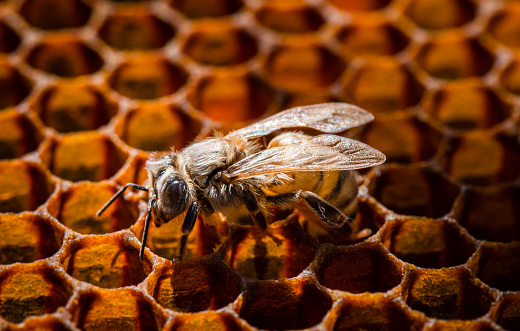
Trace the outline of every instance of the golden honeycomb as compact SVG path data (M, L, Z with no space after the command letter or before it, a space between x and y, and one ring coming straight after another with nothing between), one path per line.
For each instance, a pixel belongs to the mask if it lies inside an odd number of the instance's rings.
M513 0L171 0L142 1L70 0L0 0L0 330L245 330L270 329L363 330L520 330L520 2ZM353 242L339 238L319 242L300 225L300 214L281 215L266 229L224 222L206 227L199 218L189 238L184 262L173 263L182 231L172 223L150 229L144 261L138 259L146 206L144 193L129 192L98 218L95 213L124 183L145 183L144 163L151 152L178 149L211 135L214 129L229 131L290 107L330 101L352 102L374 113L376 120L353 134L362 141L386 153L387 163L362 172L356 223L373 234Z

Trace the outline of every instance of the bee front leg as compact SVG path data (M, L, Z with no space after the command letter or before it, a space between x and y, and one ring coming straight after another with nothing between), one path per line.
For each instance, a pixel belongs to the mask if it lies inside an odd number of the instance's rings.
M183 234L181 240L178 256L172 261L177 262L182 261L184 254L186 243L187 243L187 239L193 228L195 224L200 208L197 202L193 202L189 209L183 222L181 228Z

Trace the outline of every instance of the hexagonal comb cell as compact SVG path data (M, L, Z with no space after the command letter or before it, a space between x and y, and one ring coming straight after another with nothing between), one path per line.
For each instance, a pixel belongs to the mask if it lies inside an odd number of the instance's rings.
M339 9L347 11L370 11L382 9L388 5L392 0L368 0L364 1L348 0L327 0Z
M520 240L520 221L517 216L520 215L520 190L516 185L506 186L476 188L471 188L464 190L459 203L457 205L453 217L473 235L476 239L504 242L509 242L515 240Z
M339 305L339 309L332 314L338 315L334 325L334 330L340 330L344 331L349 330L404 330L417 331L422 330L422 321L412 316L408 310L398 304L394 301L382 296L377 296L364 294L360 296L347 296Z
M137 99L154 99L166 96L174 93L183 86L186 82L188 75L182 67L163 58L144 56L129 59L113 71L108 79L108 83L112 89L127 97Z
M28 263L54 255L60 249L63 239L63 230L56 225L51 219L31 213L24 213L19 215L11 214L0 214L0 233L5 234L0 237L0 264L11 264L17 262Z
M186 331L198 329L209 329L213 328L217 330L223 330L236 331L245 329L238 321L238 318L229 313L220 311L221 312L206 311L208 312L201 312L197 314L180 314L175 317L170 327L165 325L165 330Z
M505 295L503 299L499 303L498 310L495 314L494 319L500 326L508 330L516 330L520 328L520 314L518 308L520 304L520 293L510 293Z
M63 267L68 274L77 279L104 288L113 288L136 285L143 281L152 270L152 262L146 258L142 262L139 257L139 248L135 245L130 243L131 237L127 232L116 236L95 236L85 237L76 241L69 247L67 247L67 252L63 262Z
M17 49L20 44L21 40L19 35L8 25L2 20L0 20L0 53L8 53L12 52Z
M296 2L274 2L276 3L267 4L260 8L255 13L256 19L263 25L275 31L282 33L304 33L316 31L325 23L325 21L320 12L311 6Z
M112 117L117 113L117 106L113 101L108 99L100 89L92 85L87 85L80 82L72 82L68 83L59 83L49 87L40 93L36 100L31 104L31 109L37 113L46 126L50 126L60 132L69 132L96 129L103 125L107 124Z
M218 17L232 14L240 10L244 3L240 0L170 0L171 5L183 13L189 18L194 19L206 17Z
M234 301L242 291L242 281L236 272L224 263L218 255L212 254L201 258L191 259L184 262L175 264L164 270L158 281L153 293L154 297L163 307L177 311L190 312L195 312L220 309Z
M468 331L494 331L499 330L493 323L486 319L481 319L472 321L466 320L432 320L434 322L424 327L423 331L457 331L461 330Z
M157 331L162 329L165 319L157 305L152 302L141 293L133 289L106 290L97 289L82 293L75 304L71 309L72 321L82 330L98 330L102 331L119 330L144 330Z
M510 63L507 66L502 72L499 77L499 81L502 86L509 92L515 94L520 95L520 57L517 57Z
M162 47L175 35L175 29L159 18L141 10L141 8L133 8L129 7L121 10L106 18L98 33L101 39L105 41L108 45L117 49L126 50L148 50Z
M26 115L15 111L16 110L8 110L6 111L0 112L0 126L3 130L0 134L0 159L10 159L19 157L27 153L32 152L37 149L44 137L43 128L39 125L35 124L34 120Z
M148 151L167 151L173 148L177 150L181 149L194 140L202 126L201 122L173 105L167 105L153 104L151 105L144 105L128 112L115 124L115 131L119 138L132 147Z
M464 78L472 76L482 76L486 74L493 65L495 59L492 53L488 50L476 39L469 39L464 37L452 36L449 36L430 41L423 45L417 55L416 61L426 72L435 77L443 79L455 79Z
M400 284L403 276L403 272L397 262L380 246L370 243L366 243L361 245L347 246L330 246L326 249L316 258L317 264L313 266L319 282L324 286L331 289L345 291L353 293L374 292L385 292ZM348 273L344 272L349 269Z
M402 64L393 59L382 58L380 59L372 60L365 63L354 71L347 79L343 88L343 92L356 104L370 111L377 112L388 112L403 109L417 104L421 100L424 90L422 83Z
M484 242L480 248L478 254L474 267L476 276L485 283L490 286L503 291L519 291L520 287L517 276L520 271L520 242L513 242L508 244Z
M221 22L206 22L194 26L194 29L185 41L182 47L184 53L194 60L203 64L217 66L228 66L240 64L250 59L256 55L258 50L257 41L250 33L243 29L230 25L224 24Z
M266 111L273 101L274 97L274 93L271 87L259 77L250 73L215 73L199 80L190 92L188 98L193 107L201 111L207 116L217 121L233 124L259 118Z
M508 46L516 48L520 48L520 42L518 36L520 33L520 6L514 4L510 4L512 5L504 7L501 11L494 15L489 24L489 30L494 37L501 42Z
M291 91L307 91L317 89L326 89L338 79L346 66L343 60L327 48L322 45L314 43L309 44L291 43L288 42L274 49L269 55L264 65L264 69L270 82L275 85L279 86Z
M453 129L462 131L478 129L487 129L507 119L511 115L510 106L497 95L493 90L478 83L469 83L452 83L437 91L432 96L430 102L425 108L427 113L431 116Z
M31 210L35 210L39 206L44 203L54 190L55 186L55 182L50 177L48 173L39 164L18 160L12 160L14 161L0 162L0 212L19 212Z
M10 325L8 329L10 331L44 330L69 331L73 331L77 330L69 321L65 321L61 318L54 315L45 314L45 315L36 316L32 316L24 321L23 324L14 325Z
M409 38L403 31L389 22L374 22L369 20L365 21L360 20L340 29L336 34L336 38L340 43L344 52L352 56L385 55L393 55L403 50L409 44Z
M51 74L63 77L73 77L91 74L97 71L103 66L104 62L100 55L94 50L82 41L66 35L58 35L49 38L38 43L31 49L26 58L27 63L33 67Z
M32 86L31 82L16 69L4 59L0 59L0 109L2 109L11 106L16 106L26 98L29 94L31 92Z
M424 216L435 218L441 217L447 214L451 209L454 202L460 191L460 187L441 174L429 168L412 166L390 166L384 168L376 174L370 176L370 180L368 186L370 195L377 199L381 204L399 214L407 215Z
M50 199L47 208L50 214L56 218L67 227L82 234L101 234L113 232L128 228L136 222L138 217L138 213L137 204L133 201L122 198L117 199L100 217L96 215L97 211L117 192L116 188L108 184L104 184L85 182L81 182L63 191L61 191Z
M41 29L48 30L71 28L83 26L88 20L92 10L85 2L78 0L25 0L20 7L20 15L30 24Z
M467 270L460 268L454 268L452 269L421 269L413 270L411 274L408 286L404 294L406 302L411 308L421 311L430 317L440 319L449 319L468 320L475 319L487 313L490 308L494 298L490 291L476 283Z
M472 1L468 0L413 0L408 3L405 14L411 18L418 26L428 29L442 29L456 27L464 24L470 21L475 17L476 11L476 6Z
M427 122L422 121L411 115L395 116L387 118L377 118L371 123L367 125L361 134L361 140L371 146L379 150L385 154L388 162L407 163L416 163L428 160L435 156L441 146L442 138L442 134Z
M27 317L33 315L38 315L55 312L61 306L65 305L72 293L72 287L68 281L52 268L39 265L16 265L0 273L0 316L9 321L15 323L21 322Z
M301 228L295 219L294 220L282 221L274 223L266 230L255 227L238 227L234 228L222 249L226 262L243 276L252 279L277 279L294 277L301 273L313 260L317 250L317 242L303 233Z
M40 157L49 170L57 176L70 181L78 181L82 180L99 181L113 176L123 165L128 157L127 153L115 144L106 136L100 133L92 131L81 132L65 135L59 138L55 137L45 142L40 153Z
M484 185L508 182L513 181L519 177L520 173L520 145L516 137L503 134L494 135L478 132L471 132L463 136L453 139L441 163L444 169L454 178L468 184L479 185Z
M425 268L439 268L450 267L462 264L466 262L476 249L476 246L473 240L467 233L463 232L461 227L456 223L445 219L441 220L436 220L424 218L401 218L385 228L382 238L383 244L397 257L402 260L417 266Z
M238 308L240 317L244 319L249 323L257 328L270 330L289 329L306 329L320 323L332 305L332 300L329 295L321 290L314 284L305 279L257 282L248 284Z

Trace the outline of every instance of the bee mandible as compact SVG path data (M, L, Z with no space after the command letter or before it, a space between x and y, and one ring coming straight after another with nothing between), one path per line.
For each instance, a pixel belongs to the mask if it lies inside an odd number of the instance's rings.
M352 170L374 166L385 162L385 155L362 142L332 134L363 125L373 120L373 115L358 107L344 103L326 103L292 108L225 135L217 135L192 144L179 151L173 151L165 156L152 155L147 161L145 166L148 174L147 187L128 182L97 212L98 217L129 187L148 192L150 196L146 213L140 255L142 261L152 214L157 227L185 213L181 227L182 235L177 260L182 260L187 240L200 211L205 222L216 213L222 213L229 221L244 204L256 225L266 228L266 218L270 207L286 207L296 202L305 203L326 227L332 229L347 229L349 233L356 230L350 216L356 212L357 182ZM326 134L310 136L300 132L284 132L272 139L266 148L262 148L259 139L278 130L291 128L311 128Z

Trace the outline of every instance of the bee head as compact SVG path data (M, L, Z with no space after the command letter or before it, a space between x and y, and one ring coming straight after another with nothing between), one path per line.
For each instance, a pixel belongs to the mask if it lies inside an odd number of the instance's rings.
M156 197L156 202L152 210L156 218L156 223L160 224L165 223L178 216L188 209L193 199L188 184L181 174L177 166L177 158L174 154L159 158L151 158L146 163L146 167L152 184L153 192Z

